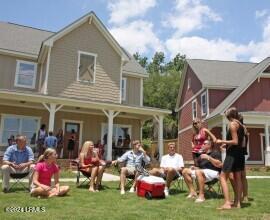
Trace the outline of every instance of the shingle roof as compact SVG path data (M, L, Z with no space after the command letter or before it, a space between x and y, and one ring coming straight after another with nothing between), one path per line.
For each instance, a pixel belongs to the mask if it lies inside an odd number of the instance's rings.
M0 22L0 49L10 50L11 51L21 52L34 55L38 55L39 53L42 42L56 33L48 31L12 23ZM128 53L125 53L130 57L130 61L126 63L123 67L123 71L130 73L136 73L140 74L144 76L147 75L145 69L141 67L139 63Z
M230 95L225 98L223 102L220 103L217 107L207 118L211 118L219 114L224 112L230 105L232 105L236 98L237 98L248 88L250 84L256 80L259 75L269 66L270 62L270 57L268 57L261 62L255 65L250 69L244 73L245 75L239 79L239 85Z
M53 34L55 34L53 32L37 29L20 25L11 23L0 22L0 48L12 51L21 52L29 54L38 55L41 45L42 41L44 40Z
M247 71L256 65L256 63L237 62L229 61L206 60L196 59L187 59L187 62L201 82L202 82L203 86L213 86L220 87L218 86L231 87L238 87L243 78L244 78Z

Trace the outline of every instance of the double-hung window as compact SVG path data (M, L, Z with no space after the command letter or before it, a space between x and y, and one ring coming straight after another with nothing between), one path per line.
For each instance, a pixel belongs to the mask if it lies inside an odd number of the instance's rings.
M35 88L36 80L37 68L37 64L32 62L17 60L16 70L15 79L15 86L17 87L21 87L25 88L34 89Z
M82 82L95 83L96 69L96 59L97 55L96 54L80 51L78 53L78 63L77 76L77 80Z
M121 89L122 101L126 101L126 88L127 78L124 78L123 76L122 80Z
M205 92L201 94L201 114L202 116L207 114L207 97L206 92Z
M197 102L196 98L193 102L192 100L192 119L195 120L193 119L197 118Z

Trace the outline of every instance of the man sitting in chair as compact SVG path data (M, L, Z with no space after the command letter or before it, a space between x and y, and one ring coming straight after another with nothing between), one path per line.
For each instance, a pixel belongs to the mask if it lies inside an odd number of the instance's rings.
M167 196L169 195L169 190L171 182L181 176L182 170L184 167L184 163L182 155L176 153L175 144L174 142L170 142L169 144L168 142L168 154L163 156L162 157L160 165L160 168L155 168L150 171L149 170L150 175L159 176L166 179L166 186L164 192L166 197Z
M136 171L136 166L142 166L142 164L143 160L146 165L150 162L150 158L148 157L139 140L135 140L132 144L133 144L133 149L125 153L118 159L112 162L113 165L116 165L117 163L121 163L125 162L125 166L121 168L120 179L120 191L121 195L125 194L125 188L126 176L129 175L135 175L135 178L132 187L131 187L129 192L133 193L135 191L136 181L137 176L138 178L138 174Z
M198 162L198 166L200 167L195 167L193 166L189 168L185 168L182 173L185 181L189 189L189 194L186 198L196 198L195 202L198 203L203 202L205 201L204 192L204 187L205 183L210 182L214 180L219 178L219 174L221 170L222 165L221 158L221 154L218 150L213 150L213 143L209 140L205 140L203 146L203 151L206 153L202 153L199 157ZM197 199L197 194L194 188L193 183L193 179L197 179L198 181L199 191L199 195Z
M16 144L12 145L8 147L4 154L3 160L3 164L1 168L2 170L3 179L2 188L4 193L8 192L9 190L9 186L10 174L13 173L29 173L29 185L30 187L33 172L34 164L33 165L34 157L32 150L26 143L26 137L19 134L16 138Z

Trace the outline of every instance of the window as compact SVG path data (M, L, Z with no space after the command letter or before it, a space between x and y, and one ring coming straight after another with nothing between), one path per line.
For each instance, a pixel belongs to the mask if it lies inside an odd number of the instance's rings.
M36 139L38 130L39 128L39 119L37 118L30 117L24 116L20 116L4 115L2 116L1 127L1 142L3 145L7 145L7 141L10 136L13 135L15 136L19 134L25 135L27 138L27 143L30 144L35 144Z
M203 115L207 114L207 99L206 92L204 92L201 96L201 114Z
M122 101L126 101L126 86L127 78L124 78L123 76L122 80L121 89Z
M197 102L195 99L192 103L192 119L195 119L197 116Z
M33 89L35 88L36 79L37 65L36 63L18 60L17 61L16 71L15 80L15 86L17 87L21 87Z
M131 137L131 125L127 125L115 124L113 126L113 134L112 147L130 147ZM103 144L107 144L108 125L108 124L103 123L102 126L102 133L101 131L102 136L101 139Z
M188 78L188 82L187 89L190 89L191 85L191 78Z
M95 54L79 51L78 57L78 61L77 80L79 81L93 83L95 82L96 62L96 58L98 56Z

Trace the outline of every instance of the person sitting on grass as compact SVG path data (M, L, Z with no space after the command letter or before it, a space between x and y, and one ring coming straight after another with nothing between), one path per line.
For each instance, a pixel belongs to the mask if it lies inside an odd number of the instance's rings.
M198 159L198 167L185 168L182 173L189 190L189 194L186 198L196 198L195 202L200 203L205 201L204 190L205 183L213 181L215 179L219 178L219 174L221 171L222 164L221 159L221 155L220 151L214 150L213 149L213 143L209 140L205 140L203 144L203 151L206 153L201 154ZM197 179L198 181L199 191L199 195L197 199L197 194L194 188L193 183L193 179Z
M182 170L184 167L184 163L182 155L176 153L175 144L174 142L170 142L169 144L168 142L168 154L163 156L162 157L160 165L160 168L155 168L149 171L150 175L159 176L165 179L166 179L166 186L164 192L166 197L167 196L169 195L169 189L172 181L177 178L181 176Z
M98 192L101 187L101 183L103 174L105 169L105 165L104 161L100 160L98 154L99 153L94 150L94 143L91 141L86 141L83 145L79 158L80 164L80 170L89 173L90 176L91 174L89 191L92 192Z
M40 156L34 170L32 188L30 194L32 196L52 197L57 196L62 196L66 195L69 190L69 186L60 186L59 183L59 168L56 163L56 161L57 155L55 150L51 148L49 148L45 150L44 154ZM51 179L53 175L54 177L54 186L51 185Z
M121 163L125 162L126 164L125 166L121 168L120 179L120 193L121 195L125 194L125 188L126 176L129 175L135 175L135 178L132 187L131 187L129 192L133 193L134 191L135 193L136 181L136 180L139 175L137 171L136 173L136 166L142 166L142 164L143 160L145 164L149 164L150 160L142 146L139 140L134 140L132 144L133 144L133 149L125 153L117 160L112 161L112 164L115 165L120 162Z

